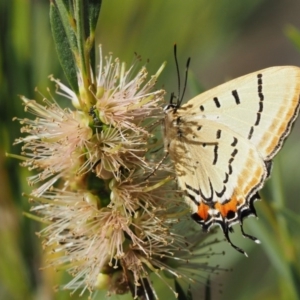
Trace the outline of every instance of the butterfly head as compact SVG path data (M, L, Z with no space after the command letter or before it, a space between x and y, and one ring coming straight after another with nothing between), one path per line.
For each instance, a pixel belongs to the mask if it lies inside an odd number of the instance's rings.
M167 104L164 108L164 113L167 114L172 113L176 113L177 110L180 106L180 102L177 97L176 105L174 102L173 104L173 100L175 97L174 93L172 93L171 96L169 103L170 104Z

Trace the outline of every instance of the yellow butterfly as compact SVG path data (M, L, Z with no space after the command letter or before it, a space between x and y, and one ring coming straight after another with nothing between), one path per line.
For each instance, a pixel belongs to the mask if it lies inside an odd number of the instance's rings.
M208 231L212 226L217 224L221 227L228 242L237 250L246 255L243 250L231 243L229 236L232 224L239 223L243 235L259 243L257 239L245 233L243 229L243 218L252 215L257 216L253 203L259 198L258 192L262 187L265 181L269 177L273 158L282 146L291 129L299 111L300 79L300 68L292 66L282 66L269 68L252 73L228 82L198 95L182 106L179 99L176 105L171 103L165 107L164 129L165 133L165 147L174 164L178 180L178 185L185 193L185 200L192 212L192 219L201 224L204 231Z

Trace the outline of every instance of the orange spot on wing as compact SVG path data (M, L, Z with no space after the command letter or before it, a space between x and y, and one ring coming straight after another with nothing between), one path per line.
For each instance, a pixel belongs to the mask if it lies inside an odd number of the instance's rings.
M236 197L232 197L230 201L224 204L222 204L217 202L215 205L215 209L217 209L221 214L224 218L227 217L228 212L231 211L236 212L237 210L237 206L239 203Z
M202 218L200 219L207 220L208 216L208 214L209 206L204 204L205 203L200 203L199 207L198 205L198 210L197 214Z

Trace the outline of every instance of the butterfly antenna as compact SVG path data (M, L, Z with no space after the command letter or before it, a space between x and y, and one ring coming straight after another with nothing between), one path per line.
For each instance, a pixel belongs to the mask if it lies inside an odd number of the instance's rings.
M174 92L172 92L171 95L169 103L172 105L173 104L173 100L175 97Z
M190 63L191 58L189 57L187 61L185 73L185 79L183 92L181 97L179 101L179 105L177 106L180 106L183 100L187 85L188 73L188 71Z
M180 98L180 87L181 83L180 78L179 66L177 56L177 46L178 45L174 44L174 55L176 67L177 75L178 84L178 88L177 105L175 105L179 107L180 105L179 96Z

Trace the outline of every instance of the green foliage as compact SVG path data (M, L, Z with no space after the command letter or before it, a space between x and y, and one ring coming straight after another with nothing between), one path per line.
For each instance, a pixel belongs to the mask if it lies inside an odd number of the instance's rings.
M213 1L204 0L184 2L164 1L112 0L104 2L97 30L95 31L101 1L77 1L76 4L85 6L82 11L90 16L87 20L66 1L51 1L49 19L49 4L45 1L26 2L18 0L0 2L1 37L0 61L1 65L0 74L0 174L1 178L0 221L1 258L0 277L0 299L70 299L69 292L54 293L52 286L66 281L66 275L49 270L40 271L39 267L45 264L39 241L34 234L39 229L37 224L22 217L21 211L29 211L27 200L21 196L22 192L27 192L26 179L28 172L19 168L16 161L4 160L4 152L19 153L19 149L10 147L19 133L18 125L10 120L15 116L23 117L23 109L17 95L24 94L30 98L37 98L33 92L36 84L43 94L50 83L46 77L51 73L65 81L54 48L55 46L66 77L72 87L78 91L77 78L74 60L78 59L84 64L95 63L94 40L103 44L104 52L113 51L126 61L130 62L135 51L142 54L143 59L150 58L151 62L149 70L156 70L163 60L169 59L169 67L158 84L164 84L169 91L177 90L175 70L172 55L174 41L178 44L180 62L192 55L191 70L195 73L190 91L194 94L204 88L197 86L197 68L207 68L217 56L227 54L229 43L242 37L244 25L254 19L261 1L248 0L244 1L235 0ZM234 241L249 253L249 259L240 256L224 243L221 250L226 247L226 258L213 262L229 268L233 267L234 272L225 272L216 278L212 278L210 286L211 299L296 299L300 297L300 265L299 258L300 246L299 225L300 221L299 212L299 142L295 146L296 135L285 146L279 159L275 160L272 177L264 190L262 202L256 204L260 220L250 220L245 222L249 232L261 240L262 246L254 245L247 241L240 240ZM285 30L291 41L300 49L300 32L294 27L290 26ZM80 22L71 30L69 24L64 24L62 15L68 15L70 23L75 18ZM222 288L223 294L219 297L217 285L221 280L224 284ZM84 31L85 40L78 40L80 31ZM130 299L129 295L117 297L119 299ZM104 295L100 293L95 299L103 299ZM50 31L50 20L54 40ZM223 73L224 78L231 73ZM163 289L158 295L164 295ZM40 296L39 291L45 291ZM76 293L73 298L78 299Z
M75 59L74 55L72 51L74 49L75 51L77 44L76 37L74 32L67 22L67 25L62 22L71 18L64 6L65 5L57 6L51 3L50 8L50 16L52 32L56 47L59 59L66 76L71 86L74 90L78 92L78 87L76 70ZM58 7L61 7L60 12Z
M95 37L95 30L101 6L101 0L77 1L72 2L60 0L52 1L50 4L50 19L53 37L60 62L67 78L72 88L78 93L78 83L76 65L80 65L82 70L86 71L89 65L94 67L95 63L95 49L94 45Z

